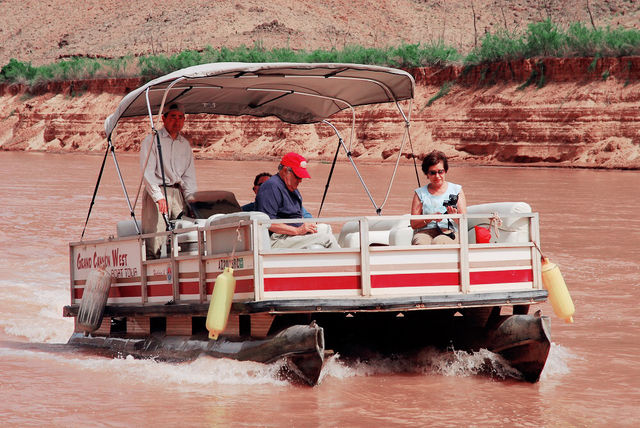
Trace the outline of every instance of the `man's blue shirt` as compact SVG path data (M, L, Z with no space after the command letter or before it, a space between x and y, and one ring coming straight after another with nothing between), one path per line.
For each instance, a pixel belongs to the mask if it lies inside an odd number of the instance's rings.
M256 197L255 206L256 209L265 213L272 219L303 218L302 207L302 197L297 189L293 192L289 191L281 177L277 173L261 185ZM290 224L297 227L302 223Z
M253 201L242 206L241 208L243 212L255 211L257 210L255 201ZM304 218L312 218L313 216L308 212L304 206L302 207L303 217Z

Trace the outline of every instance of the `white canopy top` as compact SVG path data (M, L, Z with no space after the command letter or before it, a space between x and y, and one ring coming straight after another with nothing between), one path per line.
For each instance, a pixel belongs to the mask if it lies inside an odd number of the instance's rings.
M105 121L105 132L109 138L120 118L149 115L145 93L148 89L151 113L157 115L166 91L165 106L175 102L181 103L187 113L205 113L227 115L275 116L286 122L298 124L319 122L344 109L353 106L400 101L413 98L415 81L409 73L397 69L368 65L328 63L212 63L185 68L155 79L126 95L117 108Z

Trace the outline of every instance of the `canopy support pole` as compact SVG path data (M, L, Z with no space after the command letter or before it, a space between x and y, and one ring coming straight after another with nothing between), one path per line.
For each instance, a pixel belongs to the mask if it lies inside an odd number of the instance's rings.
M80 241L83 239L86 229L95 200L101 179L106 161L110 148L110 139L109 137L107 148L105 152L97 180L94 190L90 205L85 222L81 236Z
M109 138L109 143L110 149L112 156L121 185L130 213L131 217L134 222L135 228L138 235L140 235L141 231L136 221L134 208L132 207L131 203L121 172L115 153L115 148Z
M167 194L167 188L164 167L162 152L160 138L158 133L156 131L155 137L157 145L157 149L160 166L162 179L162 185L164 192L165 199L168 208L169 201ZM162 213L162 216L165 222L166 226L166 231L170 231L173 229L170 222L168 217L168 213Z
M374 207L377 215L381 215L382 207L378 207L366 184L355 163L352 157L351 151L347 148L342 139L337 129L332 123L325 119L326 120L321 121L333 128L334 132L338 135L339 139L339 145L343 148L357 175L363 187ZM352 125L355 126L355 123Z
M338 144L327 180L324 191L320 207L318 211L317 217L320 217L323 206L329 187L332 176L337 160L338 155L341 147L344 144L341 136L334 127L334 131L335 130L338 137ZM333 126L325 120L330 126Z
M408 137L411 150L411 154L414 166L418 187L418 188L422 187L420 181L419 174L417 168L416 158L412 144L411 136L409 132Z
M90 216L95 200L106 162L107 155L111 152L119 179L124 193L131 216L134 221L134 224L137 234L140 235L141 231L138 225L135 217L135 213L130 201L118 162L115 155L115 149L110 136L107 141L107 147L101 166L88 212L83 229L80 240L83 239Z

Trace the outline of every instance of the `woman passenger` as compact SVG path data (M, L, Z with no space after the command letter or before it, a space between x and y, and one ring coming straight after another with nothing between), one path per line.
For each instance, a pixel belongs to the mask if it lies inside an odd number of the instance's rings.
M412 215L445 214L466 214L466 201L462 186L445 181L448 170L448 163L446 155L442 152L434 150L423 159L422 170L429 180L428 184L415 190L411 211ZM437 219L435 220L411 220L411 226L414 230L414 235L412 241L412 245L445 244L459 243L457 220L449 219Z

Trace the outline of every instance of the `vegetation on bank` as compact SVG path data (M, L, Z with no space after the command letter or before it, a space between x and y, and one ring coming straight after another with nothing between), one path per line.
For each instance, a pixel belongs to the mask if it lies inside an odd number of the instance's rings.
M640 55L640 30L632 29L588 26L582 23L574 23L564 28L548 19L544 21L529 24L526 30L521 33L504 30L485 34L474 49L465 55L442 41L413 44L382 48L370 48L359 46L346 46L342 49L308 51L285 48L266 49L260 42L251 47L241 46L236 49L207 47L201 51L187 50L170 56L162 55L127 56L113 59L103 59L76 57L41 66L33 66L29 63L11 59L0 71L0 82L36 85L52 81L115 77L141 77L151 79L185 67L212 62L338 62L370 64L398 67L445 66L462 62L467 65L541 57L614 57Z

